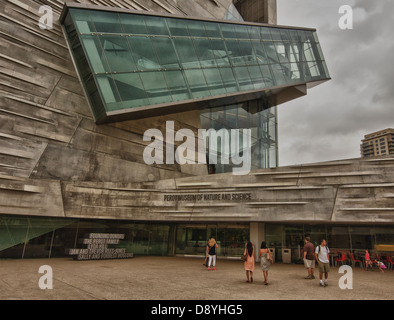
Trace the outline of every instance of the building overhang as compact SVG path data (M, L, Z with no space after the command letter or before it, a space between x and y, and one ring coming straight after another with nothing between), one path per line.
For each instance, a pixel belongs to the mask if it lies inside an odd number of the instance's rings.
M258 99L269 101L268 106L275 106L306 94L307 89L330 79L315 29L197 18L89 5L66 3L60 18L74 64L96 123L116 122L227 105Z

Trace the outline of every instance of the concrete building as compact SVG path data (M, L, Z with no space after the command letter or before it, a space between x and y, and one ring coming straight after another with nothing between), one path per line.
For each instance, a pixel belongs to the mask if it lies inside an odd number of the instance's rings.
M394 130L390 128L365 135L360 147L361 151L361 156L363 157L386 156L394 154Z
M240 256L246 241L250 239L258 246L263 239L276 251L276 258L280 261L282 248L291 248L294 261L299 254L298 245L307 232L315 239L327 237L332 247L354 249L373 248L375 244L389 244L394 241L393 160L359 159L278 168L276 108L288 101L305 95L308 89L330 79L317 36L316 30L240 21L240 16L231 0L159 0L139 1L135 0L99 1L72 1L65 4L61 1L8 0L0 3L0 156L0 258L59 257L67 255L67 250L84 247L78 242L88 233L125 234L121 246L134 254L157 255L202 255L207 238L214 236L220 244L219 256ZM214 149L221 159L215 164L208 156L208 142L198 134L205 129L250 130L251 144L226 145L218 143ZM174 150L195 139L195 145L207 145L195 153L206 162L191 163L188 153L183 164L174 160ZM232 174L239 164L226 162L232 156L239 157L250 149L250 172L245 175ZM274 1L268 1L260 15L265 23L276 22ZM155 141L162 147L153 150L167 156L149 165L144 156ZM53 12L53 26L38 24L42 16ZM162 134L162 140L143 139L149 129ZM235 5L250 9L247 1ZM260 18L249 19L261 22Z

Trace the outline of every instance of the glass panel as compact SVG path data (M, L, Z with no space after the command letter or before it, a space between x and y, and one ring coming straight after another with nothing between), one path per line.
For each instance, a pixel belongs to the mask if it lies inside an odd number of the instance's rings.
M216 61L214 57L213 51L211 47L210 42L208 39L193 39L193 42L196 50L196 54L198 57L200 61L201 66L204 67L216 67Z
M259 27L260 31L261 39L265 41L272 41L271 32L270 33L270 28L261 27L260 29Z
M169 35L169 31L166 23L166 19L165 19L161 17L148 16L144 16L148 31L150 35Z
M257 59L254 53L252 42L248 40L243 40L239 42L241 50L241 51L244 57L245 63L249 65L253 64L257 64Z
M301 75L299 69L298 64L294 63L291 63L290 66L290 70L291 74L290 79L296 81L300 81L301 79Z
M110 71L113 72L119 72L132 71L137 70L132 54L131 55L129 44L127 38L118 36L101 36L100 39L103 50L108 62Z
M269 61L269 63L276 63L280 60L279 59L277 55L277 51L274 42L265 42L264 44L265 48Z
M249 72L254 88L255 89L261 89L265 87L265 83L263 79L263 76L259 67L260 66L253 66L247 68Z
M236 34L239 39L250 39L249 36L248 27L244 25L235 25L235 30Z
M111 71L108 66L107 61L99 40L98 36L91 36L85 35L81 37L83 45L88 57L89 57L89 61L94 73L103 73ZM82 53L77 55L81 55L82 57Z
M120 14L120 19L125 33L130 34L148 34L148 31L146 27L145 21L143 16L139 15L124 14Z
M92 20L94 24L96 32L101 33L123 33L122 26L120 22L118 14L100 11L95 11L95 12L91 17Z
M223 41L221 40L217 40L211 39L210 41L211 43L212 51L216 60L217 65L220 66L229 66L230 64L228 58L228 54L225 46Z
M180 101L185 100L192 99L192 97L188 89L188 87L185 80L184 75L181 71L165 71L164 74L165 77L172 95L174 101Z
M191 91L194 98L199 98L206 97L210 95L210 91L207 87L206 81L203 72L200 70L196 69L194 70L185 70L185 74Z
M204 69L203 71L210 90L212 95L219 95L226 94L226 90L224 87L220 73L218 69L214 69L210 68L211 69Z
M275 84L271 71L270 67L267 65L264 65L260 66L260 67L263 77L263 79L267 87L274 86Z
M110 111L123 108L119 94L115 85L115 83L112 77L113 76L106 76L102 75L104 76L97 76L97 80L98 86L100 89L101 94L105 102L107 111Z
M243 53L240 48L239 42L236 40L227 40L225 41L228 52L228 56L232 65L244 65L245 63Z
M151 104L155 104L168 102L172 102L172 98L168 90L163 74L160 72L145 72L140 74L144 85L145 90L149 98Z
M280 29L274 28L270 28L271 35L272 39L277 41L281 41L282 39L280 31Z
M280 29L280 32L282 41L290 41L291 39L291 38L287 29Z
M211 38L222 38L222 36L220 31L219 24L218 23L210 22L206 22L204 23L205 27L207 36Z
M261 42L252 42L254 53L254 54L256 57L256 61L260 64L266 64L268 63L268 59L263 45Z
M312 77L316 77L320 76L319 68L318 67L317 62L307 62L308 66L309 66L309 70Z
M130 37L129 40L133 54L134 58L137 64L137 68L140 70L160 69L160 65L155 51L153 47L151 39L147 37Z
M170 32L172 36L189 36L189 34L185 20L179 19L168 19L167 21Z
M232 69L230 68L221 68L219 69L221 74L224 86L227 92L229 93L238 91L238 85L236 80Z
M275 83L277 86L284 85L285 83L284 72L281 65L279 64L273 64L275 65L271 65L271 69L273 73L275 81Z
M304 53L306 61L312 61L316 60L315 57L314 53L312 49L312 44L310 42L306 42L305 44L304 42Z
M161 68L166 69L179 69L180 67L177 54L174 48L174 46L171 38L165 38L157 37L159 38L155 38L155 40L153 43L155 49L157 53L161 53L157 55L159 59L161 66Z
M236 33L235 35L234 25L232 24L222 24L221 26L221 30L224 38L237 38Z
M190 36L195 37L207 37L207 36L204 24L202 21L186 20L186 22Z
M238 81L239 86L242 91L251 90L255 89L254 88L247 68L243 67L235 67L234 70L236 77Z
M299 35L297 30L289 30L289 32L288 32L290 37L293 42L301 42L301 37Z
M125 108L130 108L139 106L148 105L149 101L148 99L139 74L137 73L126 73L124 74L117 74L113 75L114 80L122 101Z
M292 51L292 55L298 63L299 60L300 61L301 56L300 58L301 45L299 44L294 44L294 42L291 46Z
M92 21L91 19L90 12L86 10L82 10L70 9L70 13L75 23L75 25L79 33L91 33L96 31Z
M279 62L282 63L287 63L289 62L288 55L289 57L289 53L290 47L289 49L289 44L287 43L282 44L276 43L276 49L278 54Z
M201 67L199 61L199 60L195 52L193 43L191 39L182 39L178 38L173 40L177 51L178 52L178 56L182 65L185 69L195 68L199 68Z
M248 27L249 35L250 39L259 40L261 39L260 31L258 27L250 27L252 26Z

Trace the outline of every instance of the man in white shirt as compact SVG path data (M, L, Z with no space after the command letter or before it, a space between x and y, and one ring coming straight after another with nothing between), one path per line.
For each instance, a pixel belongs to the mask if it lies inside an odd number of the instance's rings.
M330 250L327 246L327 242L323 239L321 242L320 246L317 246L315 252L315 257L319 267L320 279L320 286L325 287L327 286L328 273L330 272L329 257ZM325 274L325 280L323 285L323 283L323 274Z

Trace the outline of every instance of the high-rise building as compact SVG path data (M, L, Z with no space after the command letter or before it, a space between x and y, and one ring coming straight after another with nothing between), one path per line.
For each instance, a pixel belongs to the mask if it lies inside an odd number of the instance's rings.
M393 155L394 153L394 130L390 128L382 130L372 133L365 135L361 145L361 153L362 157L371 157Z

